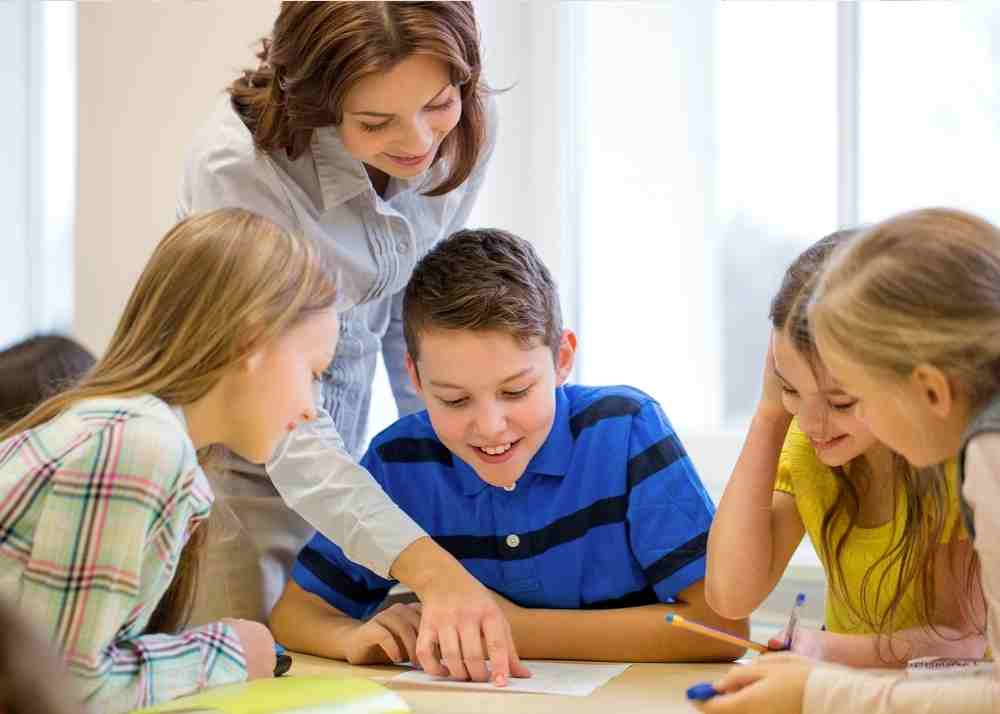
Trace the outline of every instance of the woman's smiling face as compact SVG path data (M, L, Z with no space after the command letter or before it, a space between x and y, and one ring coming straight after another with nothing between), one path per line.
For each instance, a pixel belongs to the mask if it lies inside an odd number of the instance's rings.
M388 72L367 76L352 87L344 96L343 119L338 129L343 144L352 157L391 176L406 179L414 177L427 170L437 155L442 142L458 123L463 112L459 86L453 85L448 65L439 59L424 55L414 55L403 60Z

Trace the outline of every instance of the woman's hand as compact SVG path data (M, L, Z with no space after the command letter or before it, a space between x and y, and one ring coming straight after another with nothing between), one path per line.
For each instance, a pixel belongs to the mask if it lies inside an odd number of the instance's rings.
M530 677L530 673L520 661L515 648L509 622L497 600L488 590L464 571L465 577L418 593L423 604L423 616L420 623L417 652L421 666L431 674L463 680L486 681L488 677L498 686L505 686L509 676Z
M275 642L270 630L264 625L255 621L227 618L222 621L231 627L235 632L240 641L246 662L248 680L273 677L276 663Z
M358 624L348 637L344 647L346 660L353 665L360 665L411 662L417 664L416 645L421 617L421 603L408 603L394 605L378 613L366 622Z
M392 576L410 587L420 599L422 607L416 653L418 664L430 674L464 680L486 681L488 677L498 686L504 686L510 676L531 677L530 672L520 663L508 620L494 596L450 555L430 538L420 538L403 550L392 567Z
M766 712L770 714L802 714L804 696L807 679L815 664L810 660L790 654L778 654L760 657L749 665L736 665L720 680L712 685L720 693L711 699L701 702L691 702L695 707L707 714L760 714Z

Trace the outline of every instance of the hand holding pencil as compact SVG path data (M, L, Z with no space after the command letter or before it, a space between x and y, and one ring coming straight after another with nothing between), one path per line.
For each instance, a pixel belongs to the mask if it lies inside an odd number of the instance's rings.
M805 601L805 593L799 593L796 598L788 624L784 630L784 637L781 641L770 640L778 646L766 646L699 623L688 620L682 616L675 613L668 614L665 618L667 623L699 634L762 653L786 650L790 649L798 624L801 608Z

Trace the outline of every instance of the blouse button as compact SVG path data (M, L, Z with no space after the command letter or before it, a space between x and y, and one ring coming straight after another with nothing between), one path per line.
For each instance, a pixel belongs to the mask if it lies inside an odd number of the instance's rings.
M506 537L506 542L507 546L513 549L518 547L520 543L520 539L518 535L514 534L511 534Z
M403 254L407 252L408 248L407 244L405 240L399 240L397 243L397 253Z

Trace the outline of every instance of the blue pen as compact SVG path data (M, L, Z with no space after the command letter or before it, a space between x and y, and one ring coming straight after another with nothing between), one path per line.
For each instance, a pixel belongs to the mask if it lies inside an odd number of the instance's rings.
M704 682L695 685L689 688L686 693L689 700L702 701L708 700L718 695L719 693L710 683Z
M792 645L794 633L797 627L799 619L799 615L801 608L804 603L806 598L805 594L800 592L796 595L795 603L792 609L786 630L786 634L783 649L790 650Z

